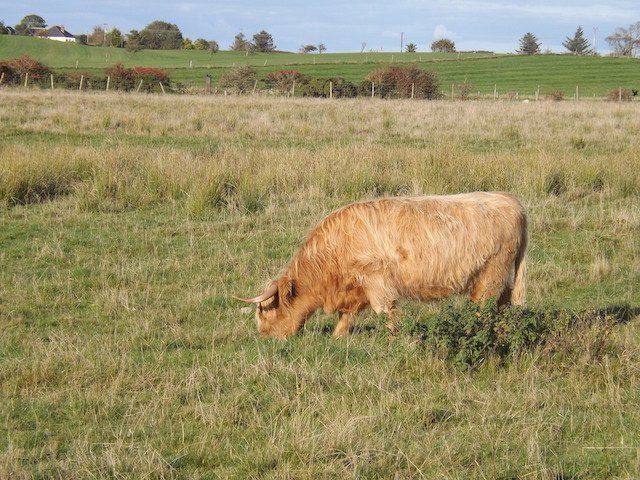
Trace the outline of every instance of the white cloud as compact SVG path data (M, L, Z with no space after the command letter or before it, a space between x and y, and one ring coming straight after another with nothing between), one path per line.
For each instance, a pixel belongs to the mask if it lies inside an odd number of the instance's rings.
M433 38L435 39L448 38L456 38L456 36L455 32L448 30L444 25L440 24L438 24L434 29L433 34Z

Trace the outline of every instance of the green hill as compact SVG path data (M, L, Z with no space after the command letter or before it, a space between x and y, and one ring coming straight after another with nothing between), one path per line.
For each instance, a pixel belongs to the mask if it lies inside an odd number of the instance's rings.
M361 82L370 70L392 62L412 64L439 72L445 92L451 83L471 83L474 91L491 94L496 86L501 94L510 91L517 92L521 95L532 95L539 86L542 94L561 89L568 96L574 94L577 85L581 96L603 95L611 89L621 87L640 89L640 61L636 59L604 57L579 57L568 55L548 55L530 56L481 54L389 53L340 53L316 55L307 55L292 53L250 54L224 51L213 54L206 51L182 50L129 52L123 49L96 47L61 43L44 39L2 35L0 39L0 59L28 54L54 68L65 69L78 69L98 72L108 65L120 62L127 66L148 66L170 69L174 79L199 86L203 86L206 75L211 75L216 80L226 68L241 65L253 65L261 75L284 68L294 68L309 75L326 76L340 76L354 82Z

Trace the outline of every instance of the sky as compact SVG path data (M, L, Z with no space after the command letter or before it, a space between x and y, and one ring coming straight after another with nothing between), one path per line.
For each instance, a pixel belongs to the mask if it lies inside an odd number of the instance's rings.
M597 49L604 54L608 50L604 38L616 28L640 21L640 0L540 0L536 1L464 0L439 0L353 1L326 0L319 2L296 0L287 1L265 0L259 2L246 0L212 1L188 0L165 1L137 0L101 0L93 1L69 0L35 1L31 0L13 1L0 0L0 20L14 26L25 14L36 13L45 18L49 25L63 25L73 34L86 33L96 25L116 26L123 32L142 28L152 20L163 20L177 24L185 36L193 39L201 37L217 41L223 49L230 45L235 34L242 30L248 37L263 28L272 34L278 49L296 51L301 44L323 42L330 52L360 51L365 41L367 51L399 51L401 31L406 43L414 42L420 51L428 51L432 40L444 37L454 40L458 50L489 50L497 52L512 52L518 48L518 40L525 32L532 31L541 40L543 50L563 51L562 42L580 24L591 41L596 27Z

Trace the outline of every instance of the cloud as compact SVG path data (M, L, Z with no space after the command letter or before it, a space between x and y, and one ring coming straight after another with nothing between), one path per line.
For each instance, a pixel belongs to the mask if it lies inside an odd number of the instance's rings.
M456 38L456 36L455 32L448 30L444 25L440 24L438 24L434 29L433 34L433 38L435 39L448 38Z

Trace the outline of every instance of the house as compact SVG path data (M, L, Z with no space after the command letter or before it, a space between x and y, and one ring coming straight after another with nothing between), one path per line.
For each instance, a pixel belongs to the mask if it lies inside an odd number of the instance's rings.
M72 34L67 31L64 26L53 26L38 32L38 36L52 40L60 41L65 42L76 42L76 38Z

